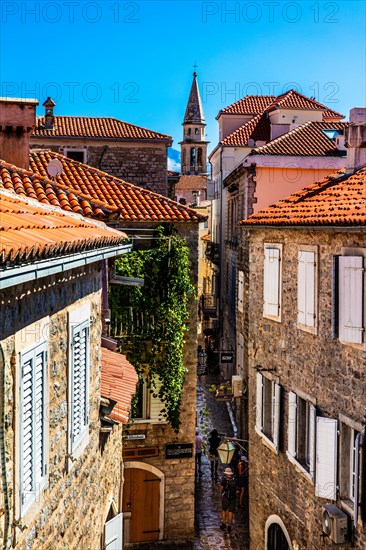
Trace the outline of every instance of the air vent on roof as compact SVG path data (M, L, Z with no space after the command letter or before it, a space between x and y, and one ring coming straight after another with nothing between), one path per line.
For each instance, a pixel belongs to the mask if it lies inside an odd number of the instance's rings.
M63 172L63 166L61 162L57 159L51 159L48 164L47 167L47 172L52 178Z

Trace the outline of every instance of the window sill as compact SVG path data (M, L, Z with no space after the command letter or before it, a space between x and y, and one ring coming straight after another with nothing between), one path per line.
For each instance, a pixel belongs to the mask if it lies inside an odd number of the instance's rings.
M256 433L260 436L262 440L262 444L272 451L274 454L278 455L279 453L277 448L273 442L260 430L256 427L255 428Z
M278 323L281 323L281 316L274 316L268 315L263 313L263 317L264 319L271 320Z
M70 450L68 457L68 472L70 472L78 458L82 455L86 448L89 443L89 433L88 431L72 450Z
M366 351L366 342L360 343L355 343L344 341L343 341L339 339L340 344L345 345L343 346L348 346L356 350L365 351Z
M133 420L133 424L167 424L168 422L164 420L145 419L131 419Z
M302 331L316 336L317 334L317 327L305 325L300 323L297 323L297 328Z
M310 474L288 451L286 451L286 455L288 459L295 467L298 472L307 480L312 484L314 484L314 480Z

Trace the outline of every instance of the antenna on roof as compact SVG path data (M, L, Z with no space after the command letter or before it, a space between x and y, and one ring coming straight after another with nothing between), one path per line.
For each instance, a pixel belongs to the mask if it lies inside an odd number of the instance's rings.
M47 172L51 178L55 177L63 172L63 166L59 159L51 159L48 164L47 167Z

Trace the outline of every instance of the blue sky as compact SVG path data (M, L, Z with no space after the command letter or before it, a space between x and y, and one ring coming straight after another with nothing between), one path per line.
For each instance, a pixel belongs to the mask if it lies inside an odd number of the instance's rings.
M56 114L95 116L111 116L172 135L176 149L181 138L181 125L192 79L193 66L196 61L200 88L207 124L207 138L211 141L210 150L216 145L218 132L215 117L220 109L248 94L279 94L292 87L347 115L352 106L366 106L365 89L365 4L363 0L322 1L250 0L241 2L128 0L124 1L42 0L28 2L3 0L1 6L0 71L2 96L37 97L41 105L48 94L57 102ZM44 113L41 106L37 114Z

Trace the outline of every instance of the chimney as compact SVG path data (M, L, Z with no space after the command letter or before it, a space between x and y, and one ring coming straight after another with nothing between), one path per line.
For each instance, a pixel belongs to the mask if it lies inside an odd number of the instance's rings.
M350 110L350 116L349 125L345 133L345 139L347 150L347 167L346 169L348 174L352 173L356 170L366 165L366 108L357 108L357 107Z
M30 135L35 126L36 118L36 107L38 104L38 100L25 98L6 98L2 97L0 100L0 158L5 161L22 168L29 169L29 147Z
M54 117L53 110L56 105L54 101L53 101L51 97L48 97L43 104L45 108L44 127L44 129L53 129L54 125Z

